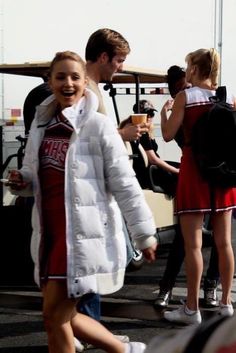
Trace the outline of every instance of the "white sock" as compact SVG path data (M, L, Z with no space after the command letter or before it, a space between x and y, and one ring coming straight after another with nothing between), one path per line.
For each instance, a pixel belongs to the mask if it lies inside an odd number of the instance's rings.
M221 301L220 306L221 307L228 307L232 305L233 304L223 304Z
M125 353L133 353L135 352L140 353L144 353L145 349L146 349L146 345L145 343L137 342L130 342L128 343L124 343L125 345Z
M187 306L186 304L185 307L185 312L187 315L191 315L196 313L198 310L190 310Z

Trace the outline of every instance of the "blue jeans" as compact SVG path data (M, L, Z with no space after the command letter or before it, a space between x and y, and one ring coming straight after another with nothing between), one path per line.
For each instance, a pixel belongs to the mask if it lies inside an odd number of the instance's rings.
M123 231L125 236L126 244L127 261L127 267L130 262L133 256L133 249L130 238L126 225L124 219L123 220Z
M98 321L100 321L101 312L100 303L100 295L95 293L89 293L82 296L78 304L77 309L80 312L93 318Z

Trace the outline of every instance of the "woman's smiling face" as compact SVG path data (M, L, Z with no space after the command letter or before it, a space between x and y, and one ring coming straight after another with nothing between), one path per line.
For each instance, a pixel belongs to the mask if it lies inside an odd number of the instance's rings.
M87 84L87 78L83 66L78 62L74 60L70 59L65 59L55 63L53 67L49 81L50 86L56 98L62 109L73 105L78 102L83 95L84 94L84 90Z

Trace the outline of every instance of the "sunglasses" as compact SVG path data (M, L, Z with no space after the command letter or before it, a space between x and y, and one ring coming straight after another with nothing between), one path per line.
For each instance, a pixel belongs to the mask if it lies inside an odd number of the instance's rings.
M155 110L151 109L146 109L148 110L146 110L142 112L146 114L150 117L153 118L155 115Z

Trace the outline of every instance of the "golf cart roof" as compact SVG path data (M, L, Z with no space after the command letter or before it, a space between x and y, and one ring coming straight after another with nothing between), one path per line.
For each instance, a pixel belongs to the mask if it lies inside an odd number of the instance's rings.
M112 83L116 84L129 83L136 83L138 79L140 83L153 83L155 84L166 83L166 73L161 71L155 70L146 69L138 67L125 66L121 72L115 74L113 77ZM50 65L50 61L46 62L31 62L33 63L28 62L21 64L0 64L0 73L28 76L46 78Z

